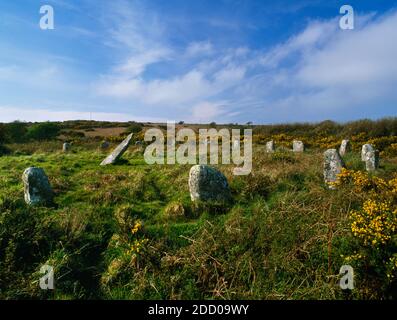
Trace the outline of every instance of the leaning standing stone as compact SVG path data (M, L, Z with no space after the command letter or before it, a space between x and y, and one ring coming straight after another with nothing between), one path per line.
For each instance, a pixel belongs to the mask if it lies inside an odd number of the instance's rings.
M369 171L374 171L378 169L379 167L379 150L371 150L367 152L365 158L366 170Z
M325 152L324 153L324 180L327 185L328 185L329 189L335 189L335 187L331 185L337 180L337 175L341 173L342 167L343 169L344 165L343 161L338 152L336 149L330 149Z
M275 145L273 140L269 141L266 144L266 151L267 153L271 153L275 151Z
M231 200L231 194L227 180L225 176L221 172L214 168L206 165L196 165L191 168L189 176L189 185L190 193L192 201L215 201L226 202Z
M362 146L362 148L361 157L362 161L366 161L366 156L369 151L374 151L374 149L372 145L370 144L366 144Z
M302 141L294 140L293 143L293 152L303 152L304 150L304 145Z
M351 147L350 140L342 140L342 141L341 145L339 149L339 153L342 157L343 156L347 153L351 151Z
M106 165L113 164L122 156L127 149L131 141L133 135L131 132L131 134L127 136L127 137L111 154L104 159L100 165L102 166Z
M66 141L63 145L63 152L67 152L70 151L71 147L72 146L68 143Z
M48 205L52 204L53 200L53 192L48 179L43 169L35 167L30 167L25 170L22 176L22 178L24 185L24 194L25 202L29 205Z

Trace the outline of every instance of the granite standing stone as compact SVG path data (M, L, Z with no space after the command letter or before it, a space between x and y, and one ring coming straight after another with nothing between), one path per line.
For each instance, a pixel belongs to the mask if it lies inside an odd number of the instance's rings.
M104 150L108 149L110 145L108 141L103 141L100 146L101 149Z
M267 153L271 153L275 151L275 144L273 140L269 141L266 144L266 151Z
M189 176L189 185L190 193L192 201L217 201L226 202L231 200L231 194L229 186L226 178L221 172L214 168L206 165L196 165L191 168Z
M293 152L304 152L305 148L304 149L304 145L302 141L294 140L293 143Z
M131 134L127 136L127 137L123 142L119 144L113 152L104 159L100 165L102 166L106 165L113 164L122 156L129 146L133 135L131 132Z
M364 161L366 161L366 156L369 151L373 151L375 150L371 144L366 144L362 146L361 156L361 160Z
M378 169L379 167L379 150L371 150L367 152L365 158L366 170L369 171L374 171Z
M48 178L45 173L43 169L35 167L29 167L23 172L22 178L24 185L24 194L25 202L29 205L51 205L53 202L53 191L50 185Z
M351 151L351 147L350 140L342 140L341 147L340 145L339 152L340 156L344 156L345 155Z
M68 143L66 141L63 145L63 152L67 152L70 151L71 147L72 146Z
M330 184L334 182L337 180L337 175L341 173L342 168L345 166L343 161L340 155L336 149L330 149L324 152L324 180L330 189L334 189L336 188Z

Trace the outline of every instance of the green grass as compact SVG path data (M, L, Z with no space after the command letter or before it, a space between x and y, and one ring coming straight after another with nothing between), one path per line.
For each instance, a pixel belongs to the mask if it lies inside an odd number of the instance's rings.
M118 165L102 167L98 165L106 155L93 144L75 146L73 152L64 155L54 141L41 146L29 144L9 146L15 152L0 158L0 299L32 298L37 299L313 299L344 299L345 295L336 284L338 271L343 262L341 256L351 254L354 248L348 225L348 211L357 205L345 190L329 191L324 187L322 177L322 152L313 150L304 154L278 153L272 155L264 154L263 147L255 146L253 175L246 177L232 176L233 166L218 166L229 180L235 201L227 208L214 204L195 204L191 202L187 183L190 166L146 165L141 152L132 146ZM31 208L24 203L21 174L29 166L39 166L45 170L56 193L54 208ZM40 290L38 284L40 266L47 263L55 267L55 291ZM384 159L378 174L384 177L397 170L396 159ZM345 160L350 169L363 170L358 154L349 154ZM126 248L137 240L147 239L140 252L131 255ZM139 219L144 227L135 235L131 235L130 228ZM176 215L169 214L171 205L175 205ZM123 240L121 245L114 244L118 237Z

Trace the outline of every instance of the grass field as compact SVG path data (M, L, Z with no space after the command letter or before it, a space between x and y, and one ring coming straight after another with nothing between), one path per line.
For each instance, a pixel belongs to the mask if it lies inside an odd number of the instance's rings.
M351 184L342 185L335 191L328 190L323 181L323 149L311 149L300 155L285 150L267 155L262 144L254 144L253 170L250 176L232 176L233 165L217 166L228 178L234 200L230 206L191 202L188 187L189 165L146 165L140 147L131 146L117 165L104 167L98 166L107 153L99 150L97 141L75 143L70 153L62 153L60 141L8 145L13 153L0 157L0 299L26 298L57 299L344 299L377 299L395 297L396 292L394 278L387 277L385 257L393 257L395 246L391 244L380 258L379 249L364 246L351 230L351 211L360 209L369 193L356 191ZM55 193L55 205L50 208L31 208L24 203L21 174L29 166L37 166L45 169ZM342 291L338 284L340 267L346 263L346 258L365 252L367 260L351 261L355 269L355 289L348 292ZM382 157L380 169L372 176L387 181L393 178L397 170L397 157ZM55 290L41 290L38 284L40 267L45 264L55 267ZM353 152L344 157L348 170L365 171L359 152Z

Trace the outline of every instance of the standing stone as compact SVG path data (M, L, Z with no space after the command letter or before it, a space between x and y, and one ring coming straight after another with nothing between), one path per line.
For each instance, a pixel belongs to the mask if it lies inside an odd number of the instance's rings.
M102 166L106 165L113 164L122 156L129 146L130 143L133 135L131 132L131 134L127 136L127 137L123 142L119 144L113 152L104 159L100 165Z
M342 140L341 147L340 145L339 152L340 156L342 156L347 155L345 154L351 151L351 147L350 140Z
M293 152L304 152L304 145L302 141L294 140L293 143Z
M366 154L370 151L374 151L374 149L372 145L370 144L366 144L362 146L361 157L362 161L366 161Z
M273 140L269 141L266 144L266 151L267 153L271 153L275 151L275 144Z
M191 168L189 176L189 185L190 193L192 201L217 201L226 202L231 200L231 194L227 180L225 176L221 172L214 168L206 165L196 165Z
M342 168L344 167L344 163L340 155L336 149L330 149L324 152L324 180L327 185L328 185L329 189L334 189L336 188L329 184L332 183L336 181L337 179L337 175L341 173Z
M70 151L71 147L72 146L68 143L66 141L63 145L63 152L67 152Z
M24 185L24 194L25 202L29 205L48 205L52 204L53 200L53 192L48 179L43 169L35 167L29 167L23 172L22 178Z
M103 141L100 146L101 149L104 150L108 149L110 145L108 141Z
M379 150L371 150L367 152L365 158L366 170L369 171L374 171L378 169L379 167Z

